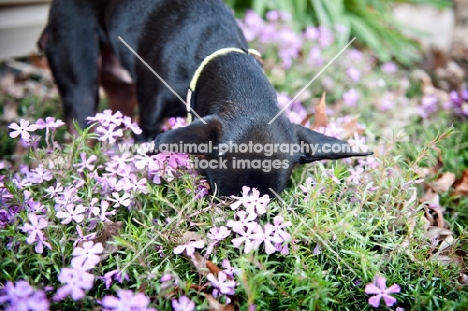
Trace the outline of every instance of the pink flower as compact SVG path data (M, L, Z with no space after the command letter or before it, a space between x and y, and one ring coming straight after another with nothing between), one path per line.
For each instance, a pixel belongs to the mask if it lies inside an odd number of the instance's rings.
M248 213L244 211L239 211L235 213L237 214L236 215L239 219L238 221L230 220L227 222L227 226L232 228L233 232L240 233L244 231L244 227L251 227L255 228L258 224L256 222L252 222L257 218L257 214L253 213Z
M235 210L241 205L243 205L249 213L256 213L260 215L264 214L266 211L266 207L270 200L269 196L266 194L260 197L260 192L255 188L251 188L243 185L242 192L242 197L230 196L232 197L238 200L238 201L230 205L231 209Z
M35 124L38 129L50 128L55 129L64 125L66 124L61 120L59 119L56 120L54 117L46 117L46 118L45 122L43 119L38 119Z
M108 272L101 278L100 279L104 280L106 288L107 289L109 289L112 283L112 278L120 283L122 283L124 279L128 281L130 280L129 276L125 273L122 273L119 269L115 269L113 270Z
M355 132L353 138L349 139L348 142L350 146L351 146L353 150L357 151L361 150L362 152L366 152L368 151L368 147L366 146L366 142L365 137L359 137L359 133Z
M202 240L198 240L200 241L192 241L186 244L177 246L174 250L174 254L180 254L185 251L188 256L192 256L194 253L196 248L200 249L204 247L204 241Z
M142 129L139 127L137 123L133 122L132 121L131 117L127 116L124 116L122 120L122 123L126 128L131 130L134 134L139 135L142 133Z
M375 308L379 308L381 298L382 297L387 307L393 306L396 302L396 299L389 294L399 293L401 289L398 284L394 284L386 289L386 277L378 277L376 281L377 286L372 283L367 284L365 288L365 293L369 295L376 295L369 298L369 304Z
M290 234L284 230L282 229L292 226L292 225L291 221L288 221L284 222L284 218L280 215L278 215L274 217L273 222L273 227L275 231L275 235L279 236L283 241L289 241L291 238Z
M213 241L208 245L207 249L206 254L211 254L214 246L222 240L223 240L228 237L231 233L231 231L224 226L220 226L222 227L215 227L211 228L209 233L207 235L209 239Z
M64 218L61 223L62 224L68 224L73 220L77 223L81 223L84 219L85 207L82 205L75 206L74 204L70 204L66 206L66 211L61 211L56 214L57 218Z
M85 293L84 290L89 290L93 287L94 279L94 275L91 274L82 269L74 268L62 268L59 274L58 279L61 283L66 283L64 286L58 289L54 297L54 300L62 300L71 294L74 301L79 300L85 297Z
M51 245L45 241L44 235L41 229L47 227L48 223L45 219L36 217L38 216L33 213L29 213L28 217L31 224L27 223L22 226L22 231L30 233L26 241L28 244L32 244L35 241L37 241L37 244L35 248L36 253L43 253L43 244L50 249L52 249Z
M107 216L111 215L115 215L116 213L116 211L114 210L110 212L107 212L107 208L108 209L110 205L108 201L102 200L101 203L100 218L103 222L104 221L108 220Z
M267 254L271 254L275 252L276 250L274 243L281 243L284 241L280 236L275 234L275 227L270 224L266 224L264 228L262 229L259 225L257 228L256 233L253 234L249 237L253 240L257 241L258 244L264 243L265 253Z
M122 119L123 115L122 113L118 111L114 114L113 113L110 109L106 109L101 113L97 113L95 117L87 117L87 120L92 122L97 122L103 126L105 127L109 127L112 125L116 126L120 126L121 125L123 120Z
M231 265L230 261L228 259L224 259L221 264L221 266L225 269L223 270L222 270L225 274L229 276L234 277L234 274L238 273L238 270L232 266Z
M95 162L98 159L96 155L92 155L88 158L87 159L87 155L84 151L80 154L81 160L83 162L72 165L75 167L78 167L77 171L81 173L82 172L86 169L90 171L94 170L95 166L91 163Z
M355 107L359 98L359 95L357 91L353 88L343 94L343 101L346 106Z
M113 192L112 195L113 198L108 198L106 199L115 203L114 207L120 207L120 205L127 207L129 207L129 206L131 203L130 195L127 193L126 193L121 196L120 196L118 192Z
M227 275L223 272L221 270L218 274L218 278L217 278L211 273L207 274L207 278L210 282L212 286L218 289L220 293L227 295L232 295L234 294L235 286L235 282L227 279Z
M97 128L95 132L100 133L99 141L106 141L111 144L117 142L116 137L122 137L124 132L120 129L116 129L116 125L114 124L110 124L108 128L102 127L102 126Z
M395 73L397 70L398 69L395 63L393 62L389 62L382 64L381 69L383 72L388 73Z
M209 233L207 235L209 239L216 241L224 240L226 238L231 234L231 231L224 226L220 226L222 227L215 227L211 228Z
M361 77L361 72L355 68L349 68L346 72L347 74L354 83L356 83L360 81Z
M173 311L193 311L195 308L195 303L192 301L186 296L182 296L178 299L173 299L171 303L172 305Z
M72 259L71 264L73 268L77 268L87 270L94 268L101 260L99 255L103 253L103 247L102 243L96 243L95 245L93 241L84 242L82 247L75 247L73 250L73 254L74 258Z
M9 136L12 138L16 138L17 136L21 135L21 139L28 141L30 137L30 136L29 132L33 132L37 129L37 125L31 124L28 120L20 119L20 125L19 125L15 123L10 123L9 128L14 130L15 131L10 132Z
M49 306L50 304L45 295L43 291L40 290L36 291L30 286L28 282L24 281L17 281L15 284L11 282L6 282L5 287L0 289L0 304L7 303L7 307L4 309L5 311L26 310L41 311L45 311L49 310Z
M126 290L120 289L116 292L118 297L111 296L107 296L103 297L102 301L103 311L111 311L109 310L118 311L126 311L130 310L147 311L151 310L156 311L152 308L147 309L149 302L150 304L150 299L142 293L136 293L135 296L131 290Z
M48 181L52 180L53 176L51 172L43 167L43 165L39 165L36 169L31 170L30 180L31 182L39 184L45 182L43 181Z
M253 235L257 230L262 230L260 226L256 223L255 222L256 226L251 226L247 227L247 230L243 230L239 232L237 232L240 236L236 238L232 239L232 244L237 248L239 248L243 243L244 245L244 253L247 254L251 252L253 250L258 248L259 244L254 238Z

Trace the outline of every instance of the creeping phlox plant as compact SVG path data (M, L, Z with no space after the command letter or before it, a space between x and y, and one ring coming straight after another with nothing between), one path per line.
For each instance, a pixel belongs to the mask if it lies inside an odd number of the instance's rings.
M150 154L148 149L135 145L132 137L142 131L129 117L107 109L87 119L92 129L84 130L68 144L59 143L58 134L64 131L64 122L53 117L33 121L25 117L9 125L9 136L19 143L16 165L0 160L0 234L3 244L0 250L0 308L7 310L91 309L118 310L260 310L368 310L372 309L413 310L421 306L427 310L450 309L468 304L466 286L457 281L463 267L433 259L447 232L426 224L423 211L428 209L442 216L442 208L438 202L418 200L420 185L425 181L416 170L426 156L429 148L438 145L447 132L428 143L418 136L415 143L422 148L410 163L397 153L397 139L388 135L385 129L404 128L416 118L432 122L441 111L466 116L466 93L454 92L445 100L426 93L414 101L404 97L409 87L393 62L376 66L372 56L350 47L301 97L292 98L343 46L340 33L346 30L310 27L301 32L292 30L287 13L269 12L266 21L251 11L238 23L253 46L263 52L265 72L277 89L279 104L291 121L346 141L359 151L373 150L376 156L314 163L294 170L289 187L277 199L245 184L241 193L225 200L208 195L210 186L196 172L192 158L186 154L166 153ZM334 108L316 106L313 97L325 91ZM412 115L396 125L393 115L411 106ZM459 236L451 241L454 254L459 251L457 241L466 241L466 230L459 226ZM165 130L187 125L184 118L170 118Z

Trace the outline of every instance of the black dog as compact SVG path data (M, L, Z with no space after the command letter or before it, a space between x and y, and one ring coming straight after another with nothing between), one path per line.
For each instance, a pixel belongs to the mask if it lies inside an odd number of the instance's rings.
M213 190L222 196L238 194L243 185L258 188L261 193L281 192L287 184L294 165L325 159L336 159L372 153L353 153L346 143L292 123L283 115L270 122L279 112L276 92L267 79L257 58L248 53L248 45L231 12L221 0L151 0L141 1L119 0L56 0L52 2L48 24L39 42L47 57L62 98L69 131L73 129L71 121L75 119L82 128L86 127L86 117L96 114L99 84L107 91L111 107L130 115L135 103L139 104L139 123L144 133L138 139L144 141L156 138L156 147L162 147L171 144L203 144L211 142L215 150L191 152L201 157L199 172L207 178ZM192 110L198 115L190 125L160 134L164 118L187 115L186 106L124 45L119 36L151 67L155 70L181 98L185 98L192 78L198 69L190 102ZM261 146L301 144L315 144L319 149L290 152L280 149L265 153L258 149L221 151L229 144L247 144ZM326 144L346 148L325 150ZM205 58L211 55L210 61L200 66Z

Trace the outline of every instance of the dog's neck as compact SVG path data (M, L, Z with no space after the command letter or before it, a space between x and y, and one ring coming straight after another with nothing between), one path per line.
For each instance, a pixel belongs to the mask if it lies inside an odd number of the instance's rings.
M193 102L193 96L192 96L196 89L198 81L206 66L215 59L221 56L226 55L230 53L240 53L249 55L255 58L259 63L263 65L263 61L260 52L254 49L247 49L249 50L238 48L223 48L216 51L204 58L204 59L195 72L190 82L190 83L186 100L188 119L189 125L192 121L192 114L190 113L191 107L194 107Z

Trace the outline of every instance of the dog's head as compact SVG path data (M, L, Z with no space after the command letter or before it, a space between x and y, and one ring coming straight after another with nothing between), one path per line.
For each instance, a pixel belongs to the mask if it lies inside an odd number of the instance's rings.
M173 147L184 148L183 152L195 155L195 167L201 175L205 176L214 192L221 196L239 195L244 185L257 188L261 193L273 195L272 190L278 194L285 188L295 165L326 159L338 159L356 156L363 156L372 154L371 152L361 153L353 151L350 145L343 141L319 133L299 125L293 124L283 116L271 124L256 121L244 122L236 122L232 120L228 123L214 116L204 117L205 124L200 120L195 121L187 127L179 128L160 134L156 139L156 147L161 151L174 151Z

